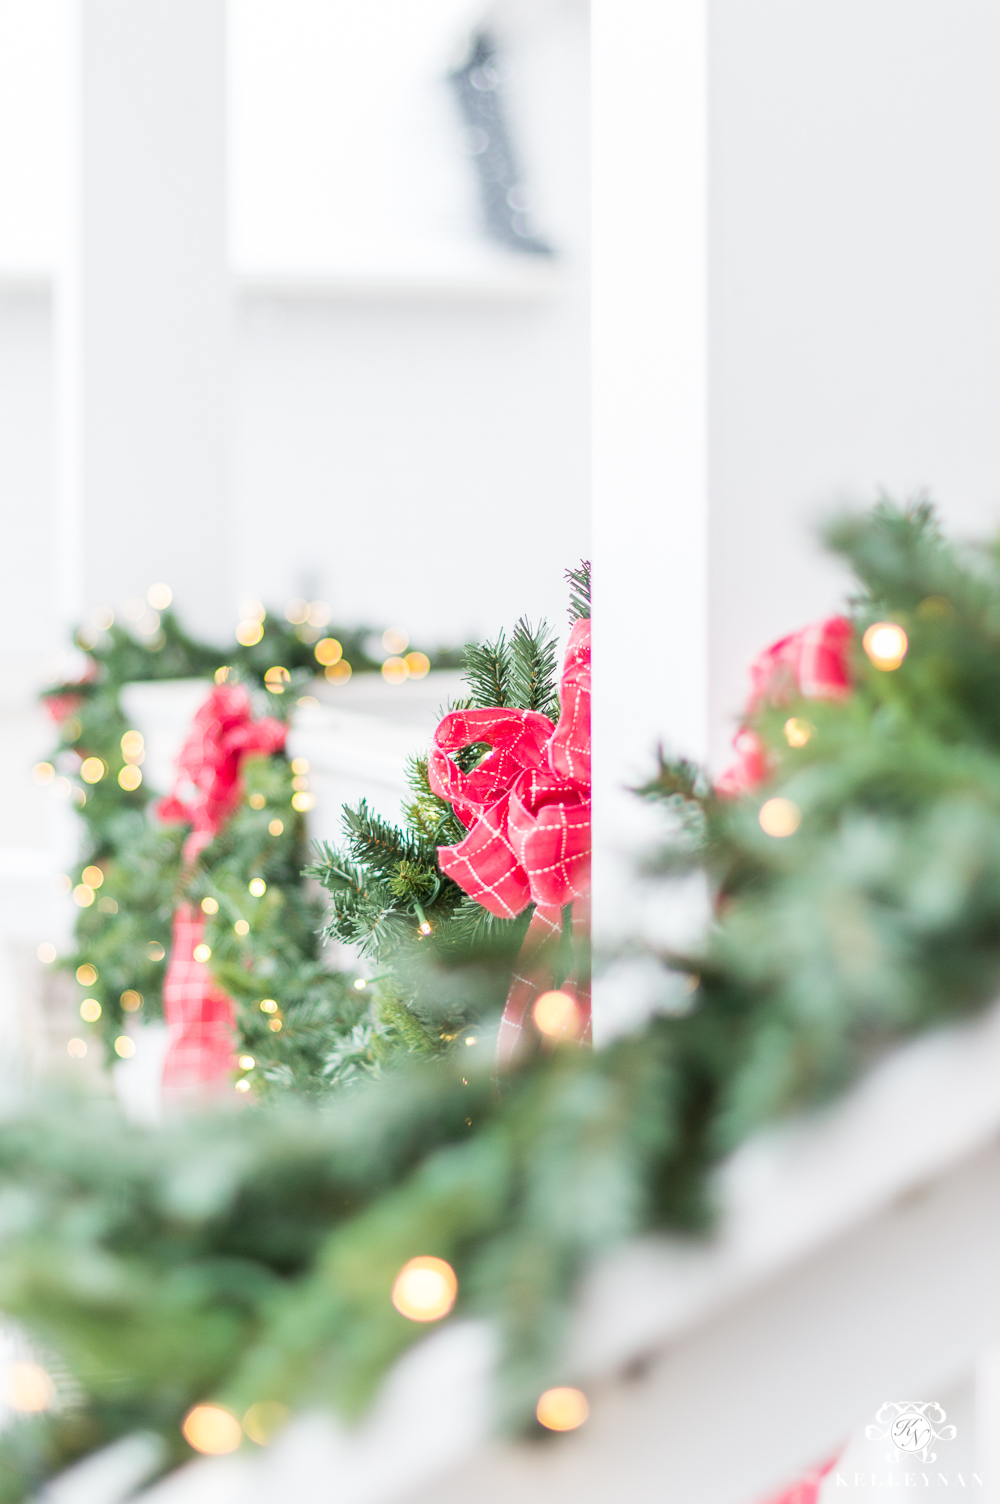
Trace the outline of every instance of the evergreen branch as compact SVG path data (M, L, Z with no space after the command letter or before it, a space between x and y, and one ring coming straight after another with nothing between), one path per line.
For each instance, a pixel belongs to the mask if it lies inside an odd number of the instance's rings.
M589 619L591 614L591 565L589 560L584 560L576 567L565 571L565 577L571 588L571 596L569 610L569 619L572 624L581 619Z
M558 719L556 638L543 620L535 629L523 616L515 626L510 643L509 695L511 704L524 709L541 712L553 720Z
M494 642L468 646L466 653L464 678L470 689L469 701L471 708L505 707L512 703L510 696L511 654L504 632L500 632Z

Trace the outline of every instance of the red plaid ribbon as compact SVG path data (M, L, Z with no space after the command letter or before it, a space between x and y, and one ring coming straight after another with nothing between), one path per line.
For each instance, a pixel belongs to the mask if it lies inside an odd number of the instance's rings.
M192 864L234 811L240 796L240 770L243 758L252 754L272 754L284 747L286 728L271 717L253 722L250 695L243 686L220 685L214 688L198 712L177 761L178 773L173 793L159 804L158 814L163 821L189 821L193 827L184 845L184 861ZM164 1064L164 1092L186 1095L222 1086L233 1068L233 1008L230 1000L215 984L206 962L195 960L193 951L204 939L205 919L194 906L185 902L174 913L171 952L163 987L164 1016L171 1036Z
M746 713L749 718L766 706L780 706L797 698L838 699L850 694L849 654L854 628L846 618L835 616L810 625L776 642L758 656L750 667L751 691ZM734 797L750 791L765 780L770 770L766 749L756 732L743 725L734 738L735 760L717 780L717 793Z
M836 1464L841 1454L839 1452L830 1459L807 1473L789 1488L762 1502L762 1504L818 1504L821 1489L825 1480Z
M590 888L591 816L590 739L591 630L589 620L577 621L570 634L560 692L561 713L557 726L539 712L507 708L453 711L438 726L428 768L431 789L450 803L470 834L458 845L438 848L440 868L488 911L502 918L515 918L533 901L536 908L521 957L526 960L562 929L562 907L588 899ZM518 1040L525 1009L545 984L545 973L526 966L524 975L515 975L501 1027L500 1052L508 1055ZM471 773L463 773L448 754L473 743L487 743L492 749ZM582 1033L589 1029L590 1007L589 983L578 980L563 987L577 998ZM574 908L574 928L587 924L587 909Z

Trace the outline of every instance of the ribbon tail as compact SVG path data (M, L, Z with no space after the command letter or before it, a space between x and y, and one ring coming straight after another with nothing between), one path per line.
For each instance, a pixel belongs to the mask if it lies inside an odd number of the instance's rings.
M533 915L518 958L498 1032L496 1058L499 1066L508 1066L513 1062L524 1036L525 1020L532 1005L542 993L554 988L556 981L553 952L562 935L562 908L555 906L538 906ZM560 989L576 1001L579 1021L576 1037L582 1043L592 1043L590 966L589 962L590 902L588 897L574 902L572 914L574 952L578 958L569 977L562 982Z
M192 905L184 902L174 914L171 954L163 986L163 1010L170 1037L164 1062L163 1091L174 1100L225 1088L234 1067L234 1011L230 999L216 986L206 963L194 960L193 952L204 936L204 920Z

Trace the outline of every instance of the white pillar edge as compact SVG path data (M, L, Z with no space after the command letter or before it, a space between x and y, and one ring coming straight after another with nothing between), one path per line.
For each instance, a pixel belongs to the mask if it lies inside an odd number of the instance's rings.
M656 746L702 760L707 751L708 594L708 0L593 0L594 246L593 295L593 442L595 938L600 946L628 925L628 859L649 823L639 802L624 790L652 773ZM598 982L595 998L596 1038L609 1007Z

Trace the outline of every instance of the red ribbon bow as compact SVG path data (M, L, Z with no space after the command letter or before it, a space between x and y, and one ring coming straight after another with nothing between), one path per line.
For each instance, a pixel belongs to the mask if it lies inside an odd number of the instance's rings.
M539 712L507 708L453 711L438 726L427 772L432 790L450 803L470 834L457 845L437 849L441 869L488 911L502 918L516 918L532 901L537 906L525 945L529 951L562 929L562 908L568 903L575 903L574 928L586 927L585 909L590 890L591 817L590 744L590 620L580 620L570 632L560 692L561 713L557 726ZM500 1054L507 1056L516 1043L525 1009L544 983L541 974L515 977L501 1027ZM474 743L487 743L492 749L472 773L463 773L448 754ZM578 978L561 989L576 996L581 1034L589 1029L589 984Z
M230 817L240 799L240 770L243 759L250 754L272 754L284 748L287 728L271 717L253 722L250 695L244 686L220 685L213 689L198 712L177 760L178 773L173 794L160 802L158 813L163 821L190 821L192 828L183 848L185 862L192 863ZM164 1015L171 1035L164 1065L164 1090L174 1093L198 1091L223 1085L232 1069L234 1012L230 999L215 985L206 963L194 959L194 949L203 942L205 921L198 909L186 901L175 910L171 951L163 986Z
M839 699L851 692L849 656L853 633L852 624L846 618L835 616L812 624L778 641L758 655L750 667L751 692L746 709L748 719L766 706L780 706L798 698ZM769 759L761 738L750 727L742 726L732 742L737 757L716 782L717 793L735 797L752 790L766 779L770 771Z

